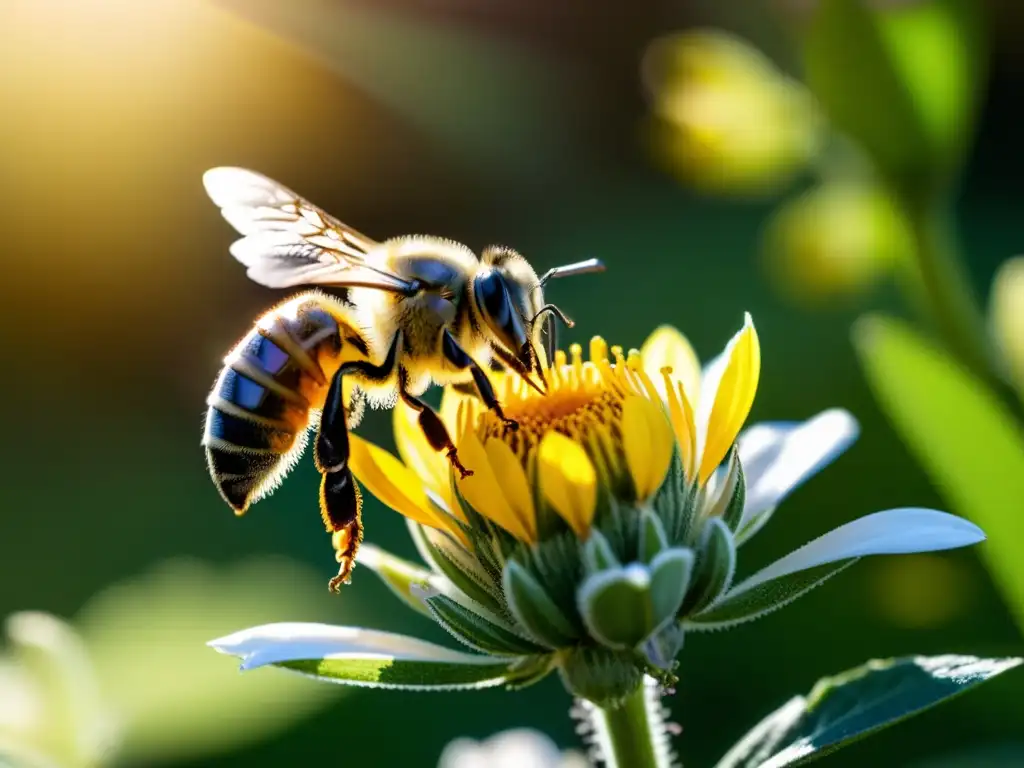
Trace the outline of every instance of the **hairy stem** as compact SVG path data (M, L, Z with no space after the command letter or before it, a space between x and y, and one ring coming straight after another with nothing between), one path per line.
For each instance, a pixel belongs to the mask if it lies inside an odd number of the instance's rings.
M664 709L660 702L660 695L657 685L651 680L647 680L639 688L616 706L600 707L588 702L582 702L582 710L593 729L591 735L603 765L609 768L669 768L680 765L674 761L669 745L669 735L664 719Z

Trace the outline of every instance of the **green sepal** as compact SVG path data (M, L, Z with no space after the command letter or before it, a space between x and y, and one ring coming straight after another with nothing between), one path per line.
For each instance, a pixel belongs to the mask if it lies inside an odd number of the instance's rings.
M565 651L559 656L559 672L566 689L573 695L603 707L614 706L633 693L643 684L644 671L630 651L615 651L605 648L580 646Z
M649 565L657 555L668 547L668 540L662 523L652 510L646 508L641 510L639 517L640 535L638 551L639 561Z
M579 633L539 583L524 567L513 559L506 564L503 580L504 593L510 609L518 623L537 641L548 647L558 648L570 645L578 639Z
M567 530L548 539L529 546L522 545L509 560L514 560L528 572L559 609L559 614L574 628L575 636L580 636L585 632L576 608L576 588L584 576L583 548L575 533Z
M621 565L605 536L596 530L592 530L588 539L583 546L583 560L587 574L591 575L607 569L620 567Z
M682 649L685 636L685 629L680 621L670 621L642 644L640 650L652 666L661 671L672 671L677 665L676 659Z
M728 588L735 572L736 550L732 535L724 521L718 518L712 518L705 521L697 554L689 591L684 600L679 615L686 616L699 611L710 604Z
M476 562L468 552L457 549L455 544L443 547L439 546L430 540L430 536L418 523L410 523L409 528L415 543L421 554L470 599L482 605L496 615L505 616L507 612L500 597L500 591L491 580L489 573Z
M600 519L595 517L594 530L600 531L605 537L617 559L624 563L632 561L636 556L639 543L639 532L636 522L638 509L631 503L624 502L610 495L605 504L605 510Z
M649 567L650 573L650 593L654 616L654 631L656 632L675 619L688 591L696 558L692 550L676 547L664 551L654 558Z
M731 532L735 533L742 519L745 502L745 479L738 451L738 446L734 445L730 452L725 478L715 503L706 513L708 517L716 517L722 519Z
M661 486L651 499L650 504L661 520L670 546L682 546L687 544L696 518L696 507L694 503L693 485L687 480L678 446L676 445L668 472Z
M545 653L547 649L517 634L509 627L501 626L494 617L485 617L484 609L479 607L475 610L459 603L442 594L431 594L423 598L435 620L457 640L470 647L482 652L494 655L511 656Z
M556 659L556 654L547 654L523 657L517 660L510 666L507 684L508 689L517 690L528 687L547 677L554 668Z
M849 558L790 574L758 584L748 589L741 583L714 603L694 614L687 616L685 623L687 628L697 630L715 630L724 629L760 618L789 604L855 563L860 558Z
M659 553L649 566L633 563L621 568L606 570L589 577L579 588L578 605L588 630L592 637L610 648L621 649L633 648L674 619L685 596L694 557L689 550L675 548Z

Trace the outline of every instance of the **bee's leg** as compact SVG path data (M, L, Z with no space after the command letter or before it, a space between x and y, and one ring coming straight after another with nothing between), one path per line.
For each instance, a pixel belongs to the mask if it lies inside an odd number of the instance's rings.
M361 497L348 464L349 445L342 393L343 374L339 370L332 379L324 406L315 443L314 458L318 470L322 475L320 494L321 515L326 528L332 535L332 541L340 567L338 575L329 582L330 591L337 591L340 584L348 582L354 564L355 556L362 538Z
M442 339L442 354L446 360L456 367L462 369L468 369L471 373L476 390L482 401L509 429L514 430L518 429L518 423L513 420L506 418L489 379L484 371L459 345L451 334L445 329Z
M471 476L473 472L464 467L459 459L456 447L448 432L447 428L437 413L425 402L408 391L408 375L405 368L399 367L399 395L404 403L419 413L418 420L419 426L431 447L436 451L445 451L448 459L454 468L460 472L461 477Z
M315 465L322 475L320 498L321 514L326 528L332 535L332 542L340 565L338 575L329 581L331 591L337 591L340 585L348 582L363 535L361 516L361 495L348 465L349 453L348 433L343 398L343 379L345 375L358 374L365 380L379 380L387 378L395 366L400 339L397 334L385 361L378 366L365 362L348 363L336 372L330 384L323 408L314 450Z
M478 388L474 380L448 385L454 390L461 394L475 396L479 397L480 395ZM495 358L492 358L488 366L491 371L500 373L505 371L506 367L499 361Z

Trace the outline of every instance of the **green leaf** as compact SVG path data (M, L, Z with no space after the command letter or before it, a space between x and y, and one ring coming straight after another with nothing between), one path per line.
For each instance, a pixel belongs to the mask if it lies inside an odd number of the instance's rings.
M281 662L275 665L321 679L364 687L412 690L471 690L505 685L509 675L510 661L483 657L479 661L462 663L451 661L394 659L374 654L360 657L335 658Z
M980 525L989 536L981 552L1017 618L1018 624L1024 628L1024 560L1020 558L1019 543L1024 540L1024 517L1021 513L1021 501L1024 497L1024 434L1013 416L981 382L963 370L952 359L902 323L888 318L876 317L861 320L855 328L854 343L871 387L895 428L928 475L956 512Z
M857 140L885 172L896 179L934 183L935 175L958 165L972 127L985 52L976 4L970 0L929 0L888 8L869 8L864 0L822 0L809 26L805 47L805 65L808 83L834 124Z
M723 598L696 614L688 617L685 622L685 628L699 631L724 629L762 617L789 604L856 562L860 558L849 558L787 575L758 584L747 590L742 582L727 593Z
M798 695L760 722L717 764L716 768L780 768L808 763L883 728L926 710L1020 664L1022 658L984 659L967 656L948 655L933 657L910 657L875 661L818 682L807 697Z

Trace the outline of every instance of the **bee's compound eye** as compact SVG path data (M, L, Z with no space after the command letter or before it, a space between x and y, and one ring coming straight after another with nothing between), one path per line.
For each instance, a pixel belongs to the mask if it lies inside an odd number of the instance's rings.
M503 279L499 272L492 272L477 278L474 283L474 292L478 303L486 315L499 327L505 326L508 322L510 309L508 296Z

